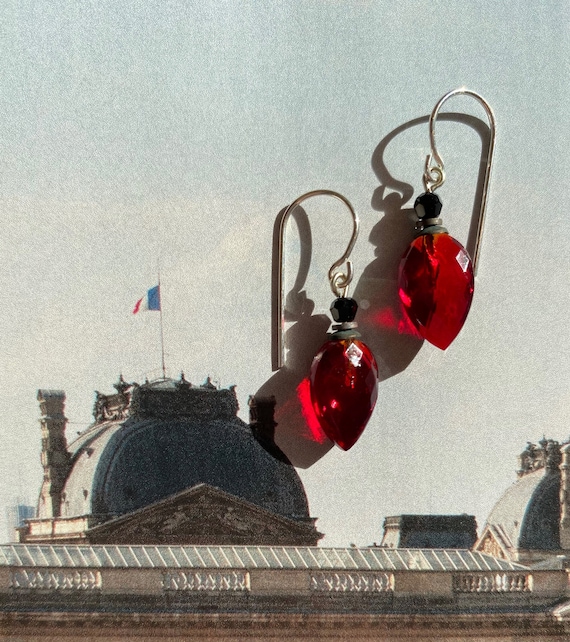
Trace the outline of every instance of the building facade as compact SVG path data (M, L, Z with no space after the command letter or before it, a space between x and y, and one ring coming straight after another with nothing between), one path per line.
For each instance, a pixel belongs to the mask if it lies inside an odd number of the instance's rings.
M199 387L188 383L182 374L181 379L129 385L120 377L113 395L96 394L93 424L68 446L65 436L64 392L39 390L44 474L36 516L19 529L20 543L0 546L0 639L25 641L68 640L211 640L233 642L240 640L413 640L417 642L480 640L502 641L528 639L553 642L570 639L569 543L567 539L569 446L548 440L529 446L521 456L518 481L500 498L475 545L476 519L467 515L404 515L386 518L382 545L333 549L316 546L320 538L299 475L273 441L273 399L250 399L250 424L239 420L234 389L220 390L207 381Z
M379 547L336 549L313 547L199 546L26 545L0 546L0 639L37 640L43 639L160 640L189 639L234 641L240 639L265 640L484 640L566 640L570 634L570 604L567 600L568 575L565 569L535 570L484 554L465 550L385 549Z

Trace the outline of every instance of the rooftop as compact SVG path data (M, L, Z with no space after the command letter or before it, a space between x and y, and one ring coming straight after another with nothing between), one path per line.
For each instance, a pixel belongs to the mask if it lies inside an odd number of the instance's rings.
M16 544L0 546L0 566L21 567L110 568L197 568L346 570L369 571L499 571L526 570L527 567L482 553L459 549L388 549L377 547L355 548L293 547L271 546L149 546L89 545L29 545Z

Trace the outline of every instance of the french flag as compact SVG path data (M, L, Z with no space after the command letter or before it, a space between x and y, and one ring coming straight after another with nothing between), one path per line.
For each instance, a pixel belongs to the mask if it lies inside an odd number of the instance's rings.
M160 297L160 285L158 285L148 290L145 296L138 300L133 310L133 314L143 311L155 310L159 311L161 310Z

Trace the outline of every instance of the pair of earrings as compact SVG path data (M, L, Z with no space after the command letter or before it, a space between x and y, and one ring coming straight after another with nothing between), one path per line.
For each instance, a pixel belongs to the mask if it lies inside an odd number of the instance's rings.
M416 199L414 206L418 219L416 226L418 233L404 254L400 263L398 291L403 311L420 336L441 349L446 349L459 333L467 317L473 297L475 276L483 230L495 138L495 119L491 106L478 94L463 87L448 93L439 100L430 116L429 123L431 153L427 156L423 179L425 192ZM373 353L360 339L355 318L358 307L355 300L347 296L352 277L352 264L349 258L359 233L359 219L351 203L341 194L328 190L315 190L299 197L286 208L280 221L278 251L278 295L277 318L281 326L276 333L276 370L283 366L283 240L285 227L289 214L304 201L315 196L325 195L340 200L348 209L353 219L353 233L343 256L331 266L328 275L331 288L335 297L330 309L334 321L333 332L314 358L309 377L312 408L325 434L344 450L350 449L360 437L374 409L378 393L378 369ZM473 260L465 249L442 225L440 214L443 205L435 192L445 181L444 163L435 145L435 121L442 106L449 98L460 94L472 96L482 104L489 119L490 135ZM346 272L341 268L346 262Z

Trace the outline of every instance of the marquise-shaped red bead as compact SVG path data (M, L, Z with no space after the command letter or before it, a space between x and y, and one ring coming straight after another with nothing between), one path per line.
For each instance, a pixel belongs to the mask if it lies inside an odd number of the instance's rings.
M472 302L474 287L474 276L472 262L465 248L455 239L445 232L425 234L419 236L412 242L401 260L399 274L399 295L406 315L422 337L440 349L445 350L455 338L464 324Z
M371 415L376 403L378 388L378 368L373 354L363 342L355 338L333 339L324 344L314 359L310 374L311 397L314 410L323 430L328 437L345 451L350 449L360 437Z

